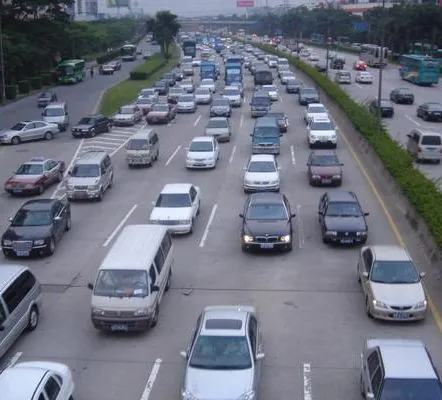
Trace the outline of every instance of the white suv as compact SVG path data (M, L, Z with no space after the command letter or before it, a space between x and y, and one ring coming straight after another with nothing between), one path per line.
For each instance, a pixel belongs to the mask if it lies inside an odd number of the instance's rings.
M310 148L315 147L326 147L337 148L337 130L333 123L328 118L320 117L316 117L311 120L307 128L307 141Z
M304 121L305 121L307 125L314 117L318 118L322 118L329 119L329 115L327 110L323 104L319 103L312 103L307 106L305 110Z

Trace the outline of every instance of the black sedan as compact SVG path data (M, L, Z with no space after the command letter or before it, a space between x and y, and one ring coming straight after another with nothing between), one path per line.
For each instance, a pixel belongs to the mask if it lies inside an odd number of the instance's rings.
M2 237L1 246L5 256L27 257L33 255L52 255L55 251L56 246L63 234L71 228L71 212L69 203L66 198L63 199L45 199L31 200L27 202L19 209L14 217L10 219L10 225Z
M410 104L410 105L414 103L414 94L407 88L398 88L393 90L392 90L390 94L390 100L395 103L400 104Z
M285 195L278 193L262 192L264 193L255 193L249 196L245 204L243 213L239 215L242 220L241 239L241 246L243 251L254 250L278 250L291 251L292 247L293 235L292 220L296 215L291 213L291 208L288 200Z
M391 101L387 99L381 99L380 103L381 117L384 118L392 118L394 115L394 110L393 105ZM375 99L370 102L368 107L370 112L376 115L377 115L378 111L378 101L379 100Z
M339 191L327 192L321 197L318 208L319 222L322 235L322 239L324 243L348 244L363 244L367 241L368 233L368 229L365 218L369 213L363 212L356 194L352 192L343 191Z
M37 99L37 103L38 107L45 107L51 103L57 101L57 95L54 91L50 90L47 90L40 93Z
M442 104L438 103L424 103L417 108L417 117L421 118L426 121L432 121L441 122L442 120Z
M94 115L89 115L82 118L77 125L73 126L71 132L72 136L77 137L93 137L98 134L103 133L109 132L112 127L112 120L105 116L100 114L92 114Z
M274 117L276 120L281 134L282 133L286 133L288 129L289 125L289 121L287 115L283 112L270 112L265 115L269 117Z

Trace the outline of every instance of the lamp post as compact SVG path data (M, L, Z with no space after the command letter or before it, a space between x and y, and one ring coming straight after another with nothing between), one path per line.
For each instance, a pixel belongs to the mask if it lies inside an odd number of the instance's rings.
M6 99L5 93L5 66L4 61L3 40L2 19L2 11L0 7L0 58L1 78L2 102Z
M326 72L325 70L326 77L328 77L329 65L329 54L330 46L332 42L332 38L329 36L327 37L326 50Z
M380 54L379 61L380 59L379 72L378 90L377 107L377 133L380 135L382 131L382 115L381 108L382 88L383 72L384 54L385 30L384 32L385 8L385 0L382 0L382 13L380 21Z

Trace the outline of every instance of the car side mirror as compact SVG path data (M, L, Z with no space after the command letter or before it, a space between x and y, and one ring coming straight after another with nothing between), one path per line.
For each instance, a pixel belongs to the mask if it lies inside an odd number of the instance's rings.
M13 220L13 217L9 217L8 220L10 222L14 221Z
M296 217L296 215L297 214L293 213L289 216L292 218Z
M369 400L375 399L375 397L373 393L367 393L365 396L366 399Z
M419 274L420 278L425 278L426 274L425 272L420 272Z
M240 218L244 218L244 214L240 213L239 216Z
M4 331L5 329L4 325L0 325L0 331Z
M58 222L62 220L63 219L59 216L57 216L53 218L53 220Z
M153 201L151 203L154 207L156 203L157 202Z
M151 290L152 294L154 292L158 292L160 290L159 286L158 286L154 284L152 284L151 286Z
M67 116L70 114L67 112L64 114Z
M340 166L344 166L344 163L340 163Z
M257 353L255 358L257 359L255 360L261 360L265 358L265 354L261 352L259 352L260 353Z
M94 289L94 285L92 283L88 283L87 286L88 289L93 290Z
M69 177L72 173L72 171L70 170L68 170L67 175L69 175Z
M42 112L41 115L44 116L44 112Z
M189 358L188 357L188 352L186 351L180 351L181 358L182 357L185 359Z
M409 138L411 138L413 137L409 134L405 135Z
M365 271L362 273L362 274L364 278L368 279L369 277L369 273Z
M323 211L318 211L318 215L322 215L321 216L324 214Z
M364 212L363 215L365 216L369 216L369 212Z

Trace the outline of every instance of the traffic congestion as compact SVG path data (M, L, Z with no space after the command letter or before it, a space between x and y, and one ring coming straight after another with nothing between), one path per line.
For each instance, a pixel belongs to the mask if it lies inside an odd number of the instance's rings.
M29 391L41 390L41 399L73 400L155 399L162 400L302 398L308 399L442 399L442 387L436 370L442 366L439 316L434 316L425 289L425 261L401 246L400 233L336 120L321 100L321 93L290 66L289 62L234 39L208 39L198 45L189 33L180 37L183 53L180 64L108 118L92 109L73 120L44 121L25 122L20 131L38 130L39 134L17 142L9 132L0 153L1 177L5 183L0 210L1 247L5 258L0 263L0 361L4 371L0 376L0 389L7 386L12 400L25 380ZM60 116L69 116L69 106L48 93L46 107L65 107ZM305 50L299 55L317 64L322 58L320 50ZM392 121L401 118L410 121L402 111L411 105L396 105ZM351 74L350 88L367 91ZM33 368L44 372L44 378L29 379ZM424 101L413 87L414 105ZM335 77L344 84L346 74Z

